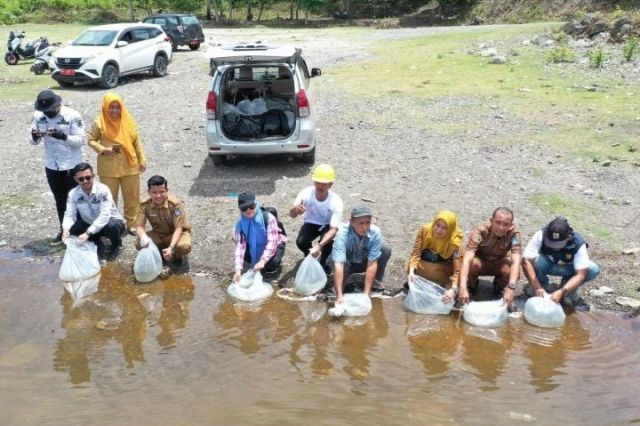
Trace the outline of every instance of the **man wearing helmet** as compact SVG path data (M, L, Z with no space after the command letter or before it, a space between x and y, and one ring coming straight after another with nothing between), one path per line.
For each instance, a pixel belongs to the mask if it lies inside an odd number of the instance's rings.
M298 194L290 211L290 215L293 219L300 215L304 215L304 222L296 240L297 247L302 251L304 255L311 254L315 256L320 256L320 262L327 271L326 261L332 251L333 241L342 220L343 204L341 199L331 188L335 179L335 172L331 165L325 164L318 165L312 175L314 185L305 188ZM313 241L319 237L319 241L316 245L312 246Z

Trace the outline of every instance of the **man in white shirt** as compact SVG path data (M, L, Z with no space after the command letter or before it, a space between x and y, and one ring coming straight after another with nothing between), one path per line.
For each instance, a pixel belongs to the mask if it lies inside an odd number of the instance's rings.
M101 248L100 237L107 237L111 242L111 248L110 257L114 257L120 252L122 245L122 235L127 231L124 219L118 210L113 200L111 192L107 186L94 180L95 175L90 164L83 162L74 167L73 175L78 186L69 192L66 210L62 225L63 231L62 239L65 240L71 235L77 236L77 243L81 244L88 240L93 241Z
M312 178L314 185L305 188L298 194L290 211L290 215L293 219L300 215L304 215L304 223L299 232L296 242L297 246L305 256L309 254L320 257L320 262L328 272L326 261L332 251L333 241L342 220L343 204L341 199L331 188L335 180L335 172L331 165L321 164L313 171ZM314 239L320 238L318 243L312 247Z
M45 170L48 184L55 200L60 226L63 220L69 191L76 186L72 173L73 168L82 161L82 147L85 143L85 132L83 122L79 113L72 109L61 105L61 97L50 90L44 90L39 93L34 106L35 110L28 140L33 145L39 145L42 141L45 151ZM53 240L54 244L61 243L61 230Z
M588 245L584 239L570 227L566 218L558 216L542 229L537 231L527 245L522 260L524 273L530 284L529 296L535 295L541 296L550 291L551 299L558 303L566 297L574 307L578 302L578 288L588 281L595 279L600 272L600 268L595 262L591 261L587 252ZM562 276L559 289L551 292L549 276Z

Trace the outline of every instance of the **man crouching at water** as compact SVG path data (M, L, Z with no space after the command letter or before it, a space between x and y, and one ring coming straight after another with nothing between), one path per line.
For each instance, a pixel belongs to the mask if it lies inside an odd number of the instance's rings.
M342 303L344 286L347 282L350 273L365 273L364 282L364 293L368 295L372 290L379 291L384 291L383 281L386 265L391 255L391 248L384 243L380 229L372 223L372 210L366 205L360 205L352 208L350 222L342 226L335 238L332 253L332 261L334 272L334 284L337 298L336 304Z
M136 245L137 249L145 247L152 241L161 250L161 254L165 262L172 261L174 267L186 271L188 267L187 255L192 250L190 227L184 207L181 201L169 194L166 178L156 175L150 178L147 183L149 197L139 205L135 226L137 238ZM152 229L147 233L144 228L148 219Z
M100 251L102 244L99 237L107 237L111 242L111 248L110 257L115 257L121 251L122 243L122 235L126 229L125 223L113 200L110 190L106 185L95 181L92 166L85 162L80 162L73 170L74 181L79 185L69 192L66 209L62 225L62 239L65 240L71 235L77 236L77 243L81 244L88 240L95 242Z

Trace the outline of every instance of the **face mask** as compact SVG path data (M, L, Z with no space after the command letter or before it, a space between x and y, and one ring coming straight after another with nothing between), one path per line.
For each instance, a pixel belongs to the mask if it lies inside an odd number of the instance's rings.
M48 112L44 112L44 115L51 119L58 115L58 111L52 111Z

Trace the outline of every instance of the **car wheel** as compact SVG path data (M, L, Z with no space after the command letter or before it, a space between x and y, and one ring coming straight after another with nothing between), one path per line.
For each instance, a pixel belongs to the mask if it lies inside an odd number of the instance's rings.
M210 157L215 167L216 166L223 166L226 162L226 156L222 155L210 155Z
M9 53L6 53L4 58L6 63L9 65L15 65L17 64L19 60L19 56L16 54L12 52L7 52Z
M178 46L174 39L171 37L169 37L169 42L170 42L172 47L172 51L174 51L174 52L178 50Z
M100 83L102 87L110 89L114 88L118 85L119 79L119 73L117 68L112 64L106 64L103 69Z
M194 51L199 49L200 45L200 43L199 41L195 42L197 43L189 44L190 49Z
M316 152L315 146L310 152L302 154L302 161L306 163L310 163L310 164L315 162L315 150Z
M74 82L62 81L58 81L59 86L64 87L72 87L74 84Z
M45 69L45 64L43 63L37 63L33 65L33 71L36 75L40 75L44 73Z
M152 71L154 76L157 77L162 77L166 75L167 71L167 60L165 56L160 54L159 54L155 57Z

